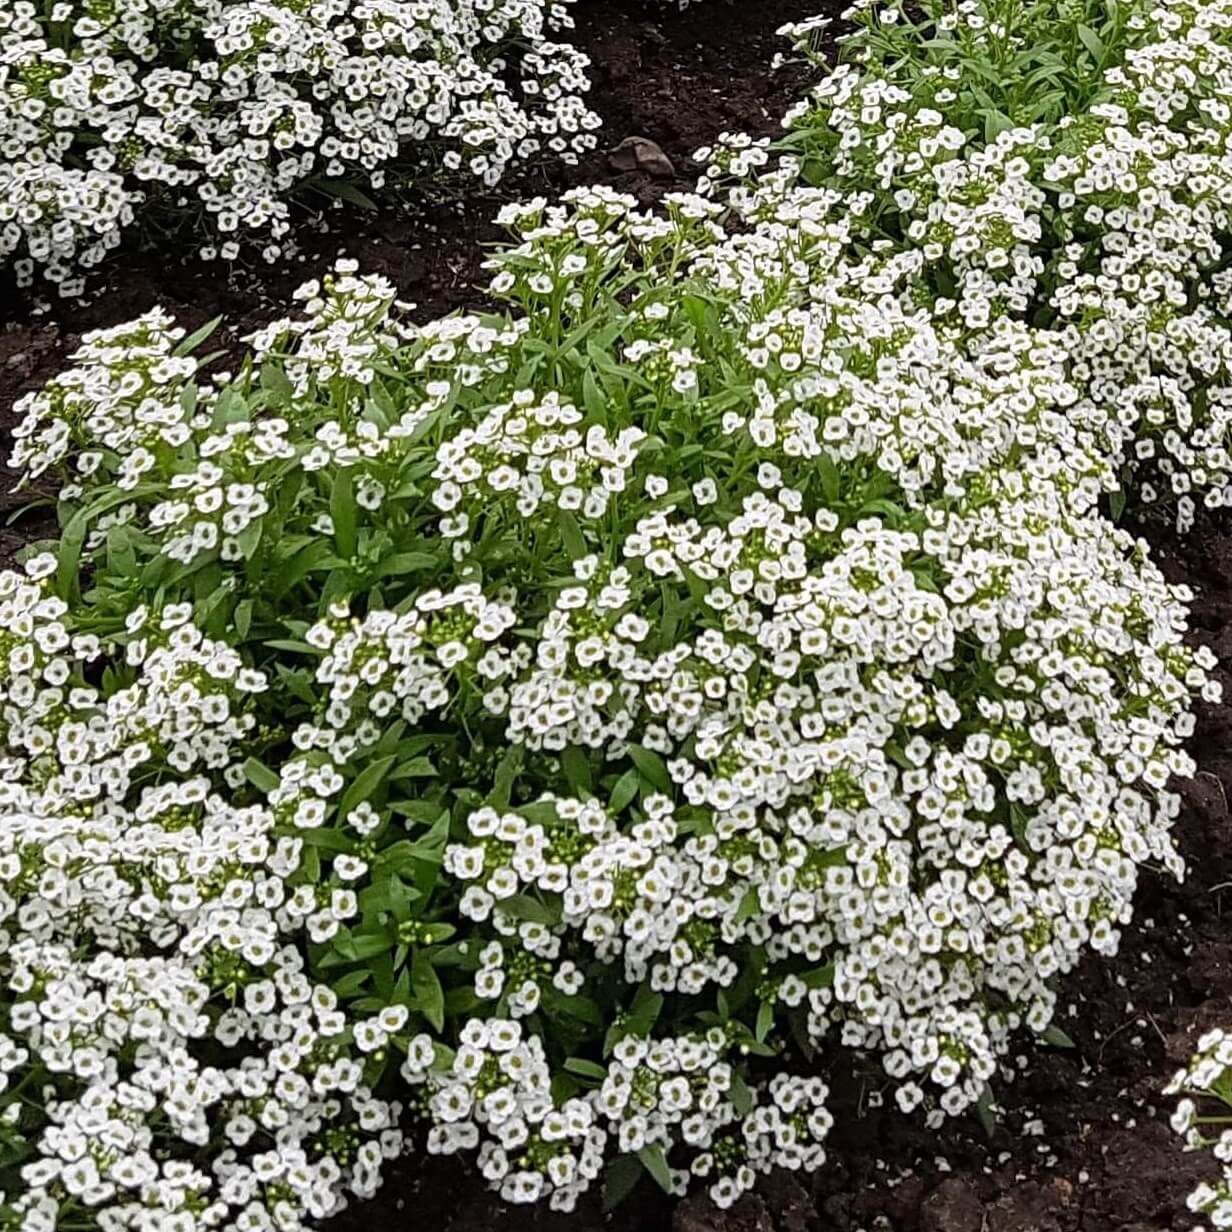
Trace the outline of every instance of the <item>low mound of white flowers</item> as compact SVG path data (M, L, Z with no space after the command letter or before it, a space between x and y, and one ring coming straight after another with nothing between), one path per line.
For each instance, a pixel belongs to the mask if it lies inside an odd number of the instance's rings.
M15 1228L297 1229L374 1189L382 1161L409 1142L436 1154L468 1153L504 1199L570 1208L604 1174L614 1195L644 1171L674 1194L698 1178L726 1205L773 1167L818 1167L831 1120L821 1058L852 1049L906 1112L923 1106L934 1125L978 1101L1017 1029L1046 1030L1059 978L1089 951L1114 952L1143 866L1183 872L1171 835L1195 697L1217 698L1210 653L1185 646L1187 590L1166 583L1142 543L1100 514L1156 422L1127 400L1119 436L1100 415L1147 351L1176 392L1198 401L1193 379L1161 370L1200 361L1170 330L1227 290L1205 258L1133 284L1124 304L1147 309L1142 334L1104 335L1107 284L1138 251L1087 215L1085 310L1047 309L1029 159L997 125L963 157L903 171L984 204L1006 262L911 231L924 189L809 182L824 155L841 181L851 139L778 162L750 141L725 141L714 166L736 186L667 197L655 214L603 188L505 209L515 242L492 258L498 312L408 324L391 285L348 264L301 290L302 314L259 330L233 376L204 375L183 332L162 312L86 337L71 368L22 401L13 464L60 486L60 539L0 578L0 1007L0 1181ZM1145 62L1204 55L1214 36L1159 50L1171 23L1222 9L1169 0L1135 29ZM1114 144L1095 103L1064 128ZM1019 242L995 228L1012 205L1024 211ZM1077 182L1047 218L1055 230L1084 190ZM1201 436L1171 423L1168 456ZM1161 226L1157 256L1190 241Z
M250 243L272 262L289 248L295 198L360 201L392 177L430 179L452 173L492 185L512 162L545 151L569 162L592 145L599 120L584 104L586 57L561 37L572 26L565 0L197 0L94 0L90 3L12 1L0 7L0 262L14 262L20 282L28 285L39 273L68 295L81 291L85 277L135 226L162 230L186 224L205 240L203 255L235 256Z
M1082 394L1068 412L1090 445L1124 472L1136 500L1163 505L1185 531L1200 505L1219 509L1232 503L1232 202L1232 9L1227 0L1168 0L1106 5L1099 0L1053 0L1007 7L973 1L910 5L858 3L849 57L785 118L801 181L841 192L859 239L923 252L928 264L922 291L938 311L977 330L1005 317L1053 330L1069 355L1068 373ZM767 151L744 141L715 149L712 175L743 174L765 162ZM785 28L805 50L818 21Z
M1197 1049L1188 1066L1175 1074L1164 1093L1182 1095L1172 1118L1172 1127L1183 1137L1188 1150L1210 1150L1222 1167L1222 1175L1216 1182L1199 1185L1189 1196L1188 1206L1191 1211L1205 1217L1211 1228L1218 1230L1232 1228L1232 1036L1222 1029L1213 1029L1198 1039Z
M265 328L234 380L201 381L183 333L160 314L87 338L74 368L25 401L16 461L64 483L61 546L7 578L5 732L13 928L0 961L10 994L9 1081L61 1084L44 1110L13 1102L8 1129L29 1151L9 1184L22 1212L146 1208L195 1228L265 1206L283 1227L370 1187L401 1126L432 1152L471 1152L506 1199L569 1206L619 1156L678 1191L697 1176L726 1204L771 1166L815 1167L831 1120L813 1058L839 1042L879 1059L902 1107L957 1113L977 1100L1015 1028L1048 1026L1053 982L1089 949L1114 950L1143 862L1181 869L1169 836L1194 694L1213 695L1207 656L1184 648L1185 598L1094 505L1112 476L1074 431L1064 350L1006 321L975 338L913 302L917 255L854 258L834 197L769 179L746 229L728 237L707 198L674 196L661 217L600 189L505 211L523 242L497 257L494 290L523 311L404 325L387 284L347 270L304 290L305 317ZM125 1039L48 1054L49 982L158 1037L129 1060ZM156 1098L131 1115L132 1148L85 1153L60 1131L87 1114L113 1118L130 1081ZM158 1010L136 996L143 963L174 984ZM142 1129L160 1098L175 1112Z

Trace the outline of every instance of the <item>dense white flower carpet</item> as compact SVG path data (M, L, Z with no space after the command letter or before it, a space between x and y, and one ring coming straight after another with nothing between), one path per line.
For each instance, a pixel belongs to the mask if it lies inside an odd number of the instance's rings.
M20 402L12 465L58 490L59 537L0 575L0 1091L5 1225L18 1229L297 1230L375 1193L387 1163L406 1151L464 1155L505 1200L570 1210L592 1185L645 1172L673 1195L698 1185L727 1207L769 1170L822 1168L833 1115L821 1060L855 1054L878 1067L888 1100L944 1135L948 1117L980 1106L1011 1042L1054 1022L1057 980L1089 953L1115 953L1143 872L1184 873L1174 834L1197 703L1218 701L1214 655L1186 641L1188 589L1169 583L1124 517L1164 519L1179 534L1232 499L1232 4L1222 0L1010 7L966 1L925 14L860 4L840 61L785 118L782 142L718 135L700 184L651 208L601 186L506 207L510 242L491 256L493 310L412 324L389 281L342 260L221 375L164 311L89 336L66 370ZM128 7L16 4L0 16L0 251L72 292L129 225L170 213L200 237L262 231L279 259L293 192L379 193L392 166L494 177L515 157L588 148L584 69L557 4L156 2ZM1228 1041L1213 1033L1185 1075L1177 1129L1205 1145L1195 1091L1230 1097ZM1192 1198L1217 1228L1232 1226L1228 1180ZM808 56L820 24L784 31Z

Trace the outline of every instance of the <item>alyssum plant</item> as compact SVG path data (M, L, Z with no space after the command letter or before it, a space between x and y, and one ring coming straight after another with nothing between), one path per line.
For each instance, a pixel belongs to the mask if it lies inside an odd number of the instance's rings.
M858 24L846 57L785 120L800 182L841 192L859 243L923 250L928 264L919 292L939 311L980 329L1003 316L1055 332L1071 355L1067 373L1082 395L1067 412L1093 450L1111 458L1137 500L1172 511L1181 531L1192 525L1198 503L1217 509L1232 503L1232 278L1230 274L1232 175L1232 7L1221 2L1083 4L1068 0L1024 4L966 0L956 5L860 5L851 15ZM715 151L714 175L745 174L767 156L744 143ZM815 22L791 29L804 48Z
M1165 1090L1167 1094L1183 1093L1172 1118L1172 1127L1183 1136L1188 1150L1210 1150L1222 1166L1222 1174L1216 1183L1201 1184L1189 1197L1188 1208L1207 1217L1213 1230L1232 1228L1232 1127L1232 1116L1228 1116L1232 1105L1232 1039L1225 1030L1215 1029L1206 1033L1198 1040L1196 1052L1187 1067L1177 1072Z
M66 295L81 293L87 274L132 231L165 235L186 228L205 257L235 258L247 245L273 262L293 249L293 205L370 204L367 194L407 180L437 192L443 176L493 184L513 161L545 151L568 162L593 145L599 119L584 106L587 57L560 38L572 25L564 0L189 0L12 1L0 8L0 261L14 263L20 283L29 285L39 273Z
M181 334L158 314L88 340L75 366L26 403L19 463L65 481L60 546L5 577L5 983L9 1219L31 1230L95 1217L113 1227L290 1227L370 1188L409 1124L434 1152L470 1151L506 1199L570 1206L614 1157L616 1183L644 1167L673 1191L698 1176L728 1203L769 1166L815 1166L830 1119L816 1053L838 1040L878 1056L902 1106L957 1112L976 1099L1015 1027L1048 1025L1052 979L1089 948L1114 949L1142 863L1180 867L1168 835L1193 693L1207 692L1206 658L1183 647L1184 606L1131 538L1092 512L1109 468L1075 439L1062 350L1005 321L974 342L910 300L919 254L850 259L851 236L829 192L790 192L775 216L729 238L706 198L674 198L661 218L598 189L506 211L525 242L501 256L494 286L520 313L401 325L388 286L346 271L305 292L305 318L265 329L233 382L201 382Z
M188 339L161 312L86 339L74 366L23 402L15 464L60 481L62 530L56 545L0 577L0 709L5 751L0 835L4 1217L16 1228L293 1228L371 1190L408 1135L434 1152L469 1152L506 1199L571 1206L606 1168L614 1193L645 1169L673 1192L699 1177L727 1204L771 1166L815 1167L828 1126L825 1058L840 1043L877 1061L900 1106L940 1118L977 1100L1016 1028L1047 1028L1054 980L1090 949L1113 951L1142 866L1182 869L1169 835L1193 696L1215 697L1210 656L1183 645L1186 592L1166 584L1140 544L1097 512L1124 474L1125 450L1090 418L1110 364L1075 362L1073 325L1020 307L1046 285L1029 238L999 261L881 226L886 189L817 182L807 160L789 161L728 193L670 197L658 216L602 189L507 209L518 242L497 256L492 290L509 311L406 325L389 286L346 267L302 292L304 317L261 330L233 379L204 378ZM1220 64L1213 13L1184 3L1159 7L1138 34L1141 57ZM1005 132L951 167L957 183L989 166L990 229L1019 184ZM1221 280L1165 227L1151 258L1217 299ZM765 150L726 142L715 173L755 171ZM1116 245L1095 232L1088 255L1105 290ZM1110 353L1136 364L1138 335ZM1097 310L1080 321L1106 345Z

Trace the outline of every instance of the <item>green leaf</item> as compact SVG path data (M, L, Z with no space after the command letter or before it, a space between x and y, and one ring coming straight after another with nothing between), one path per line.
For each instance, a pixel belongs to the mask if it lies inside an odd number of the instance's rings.
M388 557L380 563L375 572L374 577L396 576L422 569L430 569L440 566L440 558L434 554L425 552L404 552Z
M352 810L371 797L398 759L396 755L390 755L379 759L368 765L357 777L341 798L338 807L338 818L344 821Z
M416 1007L437 1031L444 1030L445 1001L443 989L439 978L426 951L421 949L416 952L412 962L411 987Z
M242 530L236 538L240 553L243 559L250 560L255 554L261 540L263 528L262 522L258 520L250 523Z
M232 423L242 423L248 419L248 405L241 389L236 384L230 384L224 388L216 401L212 418L212 426L216 429L221 429Z
M631 768L622 775L613 788L609 803L609 809L613 815L618 814L636 797L640 783L640 776L637 768Z
M316 189L328 197L340 200L369 212L377 212L379 208L375 202L354 184L346 180L322 177L316 177L306 182L307 186Z
M248 757L243 765L244 773L249 782L264 794L268 795L280 785L280 777L255 757Z
M589 998L579 995L566 995L553 993L550 1003L553 1012L568 1014L595 1027L602 1027L606 1020L598 1004Z
M136 500L155 489L150 485L144 485L134 490L110 491L73 515L62 531L59 550L57 554L57 590L61 598L70 599L77 591L81 555L91 521L99 515L125 503Z
M738 1116L746 1117L753 1107L753 1094L741 1074L733 1072L729 1090L729 1097Z
M841 480L839 471L831 455L826 451L821 451L815 462L816 468L824 497L829 505L834 505L839 501L841 490Z
M182 357L190 354L216 331L224 318L220 315L207 322L195 331L179 342L172 352L173 357Z
M254 600L246 599L237 604L233 617L233 622L236 633L241 640L246 640L250 630L254 607Z
M1058 1025L1052 1024L1043 1031L1040 1036L1042 1042L1047 1045L1058 1048L1071 1050L1077 1047L1075 1041Z
M739 905L734 923L741 924L754 917L760 911L760 900L759 889L755 886L751 886L744 894Z
M982 1089L975 1104L975 1113L987 1137L991 1139L995 1136L998 1124L997 1111L994 1104L991 1089L987 1084Z
M760 1043L765 1042L774 1024L775 1018L774 1003L767 1001L762 1001L759 1007L754 1034L756 1040Z
M670 775L663 760L657 753L638 745L630 745L629 755L643 778L667 795L673 795L674 787Z
M1013 120L1002 111L996 108L988 108L983 111L985 122L985 141L991 144L1000 133L1013 128Z
M444 1001L447 1014L457 1016L469 1014L485 1002L475 993L473 987L461 986L449 990Z
M644 1168L666 1194L673 1194L673 1184L671 1171L662 1147L658 1145L650 1145L640 1149L637 1153L638 1158Z
M1127 495L1124 487L1118 487L1109 494L1109 509L1111 520L1115 523L1119 523L1125 510L1127 502Z
M398 767L389 776L389 781L393 782L413 778L438 778L439 770L429 757L420 756L399 763Z
M293 387L281 365L275 360L269 357L262 365L260 376L260 386L281 402L289 402L293 396Z
M607 1079L608 1073L607 1068L594 1062L582 1058L570 1057L564 1062L564 1068L570 1072L586 1078L601 1082Z
M833 985L835 974L835 966L833 962L804 973L800 977L802 981L808 988L813 989L827 988Z
M338 962L345 962L369 960L393 948L394 940L384 931L361 934L357 936L343 931L334 940L333 950Z
M355 555L357 540L356 530L357 510L350 473L343 468L334 472L330 497L330 513L334 529L334 536L340 556L348 560Z
M569 786L575 795L591 796L592 792L592 785L590 759L586 752L578 746L570 745L561 754L562 768Z
M662 994L647 992L648 985L643 984L626 1019L626 1025L629 1033L644 1037L650 1033L658 1019L664 1000Z
M514 895L497 901L495 908L517 919L552 926L557 922L557 916L549 907L537 899L527 895Z
M1097 66L1102 64L1106 51L1103 41L1095 30L1085 24L1079 24L1076 29L1079 39L1096 62Z
M563 542L566 552L571 560L577 560L588 555L589 551L579 523L571 511L564 509L558 509L558 518Z
M626 1154L615 1157L605 1170L604 1183L603 1208L606 1213L612 1211L630 1195L644 1174L644 1167L635 1155Z
M595 379L593 374L588 367L583 376L583 399L587 414L599 422L606 424L608 402Z
M515 743L508 748L499 765L494 780L494 786L488 801L494 809L503 810L509 806L512 795L512 788L522 767L524 760L524 746Z

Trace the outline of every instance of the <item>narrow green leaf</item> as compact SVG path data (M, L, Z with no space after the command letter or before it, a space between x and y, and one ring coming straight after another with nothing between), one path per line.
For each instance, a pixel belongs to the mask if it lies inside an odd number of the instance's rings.
M246 599L237 604L233 617L233 624L238 637L242 640L246 640L250 631L254 607L254 600Z
M356 528L357 510L350 473L343 468L334 473L330 497L330 512L334 530L334 536L340 556L348 560L354 556L357 543Z
M411 986L416 1007L437 1031L444 1030L445 1002L444 992L439 978L427 952L421 949L416 952L412 962Z
M754 1035L759 1044L765 1042L774 1024L775 1016L773 1002L763 1001L759 1006Z
M738 1116L743 1117L748 1115L753 1106L753 1095L747 1084L739 1073L733 1073L729 1091L730 1100Z
M1079 39L1096 62L1097 66L1102 64L1106 51L1103 41L1095 30L1084 24L1079 24L1076 29Z
M578 521L571 511L563 509L558 509L558 519L564 547L571 560L577 560L590 554L585 539Z
M173 357L182 357L190 354L216 331L224 318L220 315L207 322L195 331L191 333L178 343L172 352Z
M561 754L562 769L571 790L577 795L588 796L592 794L592 785L590 759L586 752L578 746L568 746Z
M493 790L489 797L489 802L494 809L503 810L509 806L512 796L512 789L524 762L524 745L514 744L509 746L498 767L494 780Z
M816 460L816 467L823 494L828 504L833 505L838 502L841 490L841 481L838 469L831 455L827 451L822 451Z
M629 756L643 777L656 788L668 795L673 794L674 788L664 760L657 753L636 744L629 747Z
M998 1123L997 1111L994 1104L991 1089L987 1084L981 1091L975 1104L975 1113L987 1137L991 1139L995 1136Z
M672 1194L673 1190L672 1174L662 1147L658 1145L652 1145L641 1148L637 1153L638 1158L644 1168L666 1194Z
M593 374L588 367L583 376L583 399L587 414L599 422L606 424L608 402L595 379Z
M1047 1045L1058 1048L1071 1050L1077 1047L1075 1041L1058 1025L1052 1024L1041 1033L1041 1041Z
M279 362L271 358L263 362L260 374L260 386L281 402L289 402L293 395L293 386Z
M635 767L624 773L614 786L609 803L609 808L613 815L618 814L636 797L640 782L639 772Z
M391 755L379 759L368 765L357 777L341 798L338 808L338 818L344 821L352 810L372 796L382 781L398 760L397 755Z
M267 795L274 791L280 784L280 777L255 757L248 757L243 765L244 773L249 782L260 791Z
M644 1168L636 1156L627 1154L616 1156L606 1168L604 1176L603 1207L605 1212L610 1212L622 1203L633 1191L644 1174Z
M607 1079L608 1073L607 1068L594 1062L582 1058L570 1057L564 1062L564 1068L570 1072L586 1078L601 1082Z
M331 198L340 200L369 212L377 212L379 208L371 198L350 181L332 178L317 177L307 181L307 186L314 188Z

